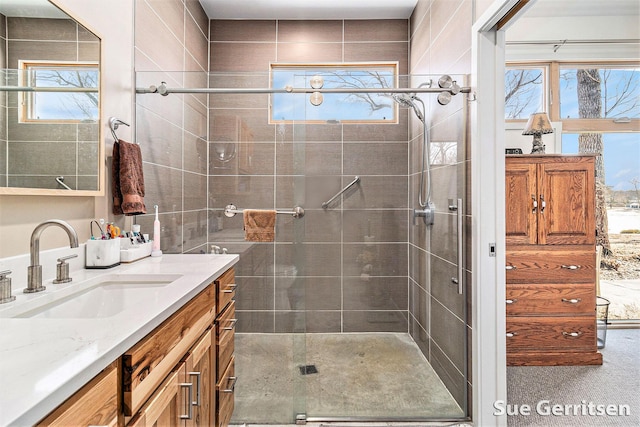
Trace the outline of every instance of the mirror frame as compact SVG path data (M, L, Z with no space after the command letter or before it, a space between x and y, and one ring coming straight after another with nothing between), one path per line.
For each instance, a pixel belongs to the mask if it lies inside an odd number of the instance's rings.
M102 65L104 54L103 37L90 27L84 21L68 11L57 3L55 0L46 0L54 7L56 7L77 23L96 36L100 40L99 53L99 75L98 88L100 96L100 101L98 111L98 157L97 161L98 173L98 190L77 190L55 189L49 189L22 187L0 187L0 196L5 195L44 196L68 196L72 197L85 196L90 196L97 197L106 195L106 181L105 177L106 169L105 146L104 133L105 121L103 115L103 102L104 91Z

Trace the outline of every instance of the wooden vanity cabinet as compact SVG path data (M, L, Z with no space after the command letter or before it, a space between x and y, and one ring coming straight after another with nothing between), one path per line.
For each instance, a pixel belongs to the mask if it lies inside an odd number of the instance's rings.
M528 155L524 156L506 156L506 331L507 365L582 365L602 363L602 355L597 351L595 306L596 294L595 286L597 270L595 263L595 183L594 170L595 160L593 156Z
M216 424L211 424L220 427L224 427L228 425L234 409L234 398L235 384L237 380L235 373L234 347L235 327L237 320L235 316L235 292L236 288L234 270L229 270L215 281L217 289L217 302L219 311L214 324L215 336L215 355L217 368L216 383L216 403L215 412Z
M117 378L117 363L113 363L78 391L44 419L37 424L37 426L60 427L76 426L80 427L93 426L107 426L114 427L118 425Z
M38 424L38 426L118 426L147 427L164 425L169 426L192 427L227 426L233 411L233 391L236 379L234 375L235 291L235 271L231 268L212 283L134 346Z

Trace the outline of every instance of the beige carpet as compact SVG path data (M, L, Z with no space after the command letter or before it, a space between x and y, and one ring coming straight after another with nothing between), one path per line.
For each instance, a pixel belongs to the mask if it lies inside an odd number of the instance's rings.
M636 427L640 426L640 329L610 329L607 334L605 347L602 351L604 361L602 366L507 367L508 391L508 402L511 406L510 412L515 412L515 406L529 405L532 411L528 416L518 409L518 414L507 417L509 427L594 426L621 426ZM627 415L606 415L606 405L611 405L622 413L628 407L631 412ZM548 414L553 405L559 405L558 415ZM604 405L603 411L599 411L598 405Z
M304 413L310 418L334 419L340 417L391 420L401 418L434 419L461 419L463 413L408 334L374 334L237 334L235 347L237 384L232 424L288 424L294 422L296 413ZM317 369L317 373L302 374L299 366L312 365Z

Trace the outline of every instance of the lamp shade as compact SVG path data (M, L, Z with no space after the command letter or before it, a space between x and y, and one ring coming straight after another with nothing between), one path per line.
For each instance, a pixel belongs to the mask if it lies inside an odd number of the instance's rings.
M539 112L531 114L522 134L525 135L548 134L554 131L548 116L546 112Z

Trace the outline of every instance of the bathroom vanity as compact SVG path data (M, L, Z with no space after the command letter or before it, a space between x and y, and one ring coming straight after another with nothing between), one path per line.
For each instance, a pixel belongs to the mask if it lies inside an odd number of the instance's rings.
M84 270L73 272L74 280L65 286L51 285L40 295L18 296L16 306L0 307L0 322L3 332L0 338L0 380L3 386L0 392L0 425L80 425L149 426L163 420L170 425L227 426L233 410L233 392L235 383L233 350L235 277L233 267L238 260L238 255L165 255L159 258L150 258L104 271ZM100 297L92 302L92 311L82 311L78 306L91 295ZM55 310L66 305L66 310Z

